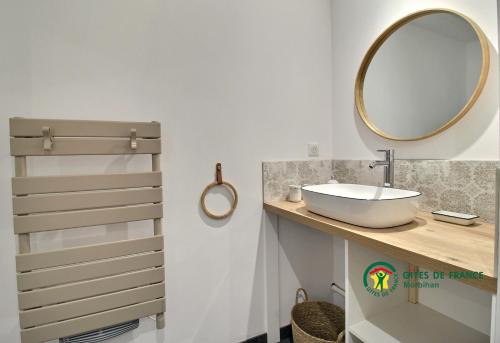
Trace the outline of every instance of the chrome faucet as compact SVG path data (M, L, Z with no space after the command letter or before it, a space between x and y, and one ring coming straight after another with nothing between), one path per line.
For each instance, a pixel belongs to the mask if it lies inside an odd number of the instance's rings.
M394 150L376 150L379 152L385 152L385 160L379 160L370 162L369 167L371 170L377 166L384 166L384 187L388 187L392 188L394 185Z

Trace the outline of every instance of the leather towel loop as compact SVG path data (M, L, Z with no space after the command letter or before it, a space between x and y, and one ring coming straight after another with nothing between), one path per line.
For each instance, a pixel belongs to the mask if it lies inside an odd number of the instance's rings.
M200 200L200 204L203 211L207 216L213 219L223 219L229 217L233 213L237 206L238 202L238 195L236 189L232 184L228 182L223 180L222 173L222 167L221 163L216 163L216 169L215 182L213 182L206 187L202 193ZM206 206L205 200L206 196L211 189L218 186L223 186L229 189L229 190L232 195L233 199L231 203L230 209L225 213L221 214L216 214L208 210Z

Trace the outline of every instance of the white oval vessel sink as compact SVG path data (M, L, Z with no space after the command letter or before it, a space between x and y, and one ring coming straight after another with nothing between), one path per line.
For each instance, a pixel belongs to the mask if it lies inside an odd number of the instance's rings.
M421 195L419 192L390 188L353 184L323 184L317 185L306 186L302 188L303 198L308 210L317 214L341 221L360 226L374 228L383 228L401 225L411 222L415 218L418 208L418 204L417 197Z

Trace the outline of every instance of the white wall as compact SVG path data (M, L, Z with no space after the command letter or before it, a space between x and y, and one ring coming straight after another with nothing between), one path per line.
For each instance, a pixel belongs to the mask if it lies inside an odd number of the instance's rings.
M333 110L334 122L332 143L333 147L333 157L341 159L370 159L381 156L374 151L377 149L391 147L396 149L396 156L400 158L436 158L451 159L490 160L499 158L498 76L498 53L496 1L492 0L477 1L459 0L425 0L421 1L403 0L377 0L373 1L353 0L349 1L339 0L332 0L333 70ZM354 103L354 82L362 58L372 43L385 28L405 15L422 9L439 7L452 9L463 13L475 21L482 29L491 43L491 62L489 78L483 93L474 107L465 117L449 130L432 138L416 142L395 142L383 139L370 131L358 116Z
M320 300L332 301L334 295L330 287L333 280L334 243L333 236L324 233L319 231L304 227L298 223L290 221L284 218L279 218L279 293L280 309L279 318L280 328L289 325L291 320L291 310L295 302L296 290L300 287L306 289L310 297L315 300Z
M8 116L15 115L62 118L161 121L164 138L162 168L165 172L165 206L167 305L165 341L175 343L199 342L210 343L237 342L265 332L264 281L262 231L261 161L277 159L305 159L307 141L319 141L322 156L331 157L332 116L331 55L331 9L329 0L304 1L300 0L252 1L217 0L208 1L194 0L123 0L37 1L0 0L0 132L3 140L0 149L1 176L0 181L0 267L3 274L0 287L3 296L0 309L0 342L18 341L14 264L15 245L11 219L10 184L12 160L8 153ZM214 222L201 215L198 206L199 196L205 185L212 181L216 161L223 162L224 176L237 186L240 196L240 205L231 220ZM39 162L29 165L41 173L49 170L79 172L143 168L148 165L145 159L102 159L96 164L85 158L65 169L56 158L52 164ZM39 239L62 245L73 244L75 235L56 235ZM114 237L115 227L106 227L105 238ZM295 228L294 235L308 237L309 231ZM214 195L211 200L221 207L221 198ZM331 248L325 248L325 256L331 259ZM42 247L46 243L35 241L34 247Z

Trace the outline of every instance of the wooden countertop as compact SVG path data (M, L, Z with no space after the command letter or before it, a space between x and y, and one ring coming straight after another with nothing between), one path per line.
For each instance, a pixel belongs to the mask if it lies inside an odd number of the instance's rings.
M494 225L481 223L466 227L433 220L431 213L419 212L414 222L396 227L384 229L373 229L356 226L324 217L307 211L303 202L295 203L283 201L263 203L266 210L293 221L298 222L307 226L357 243L382 252L389 256L433 271L454 272L484 272L484 279L460 279L459 281L496 294L497 280L494 274L494 246L495 232Z

